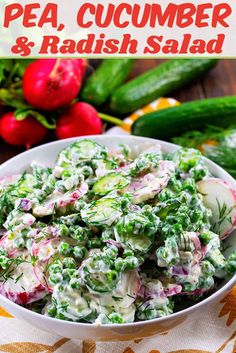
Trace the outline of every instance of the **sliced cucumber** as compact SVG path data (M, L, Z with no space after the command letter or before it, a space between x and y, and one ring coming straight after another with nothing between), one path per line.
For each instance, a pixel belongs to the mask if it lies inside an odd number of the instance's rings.
M94 184L93 188L93 192L98 195L105 195L111 191L114 190L122 189L130 183L130 181L128 178L117 172L112 172L102 177Z
M66 149L62 150L58 157L57 164L57 165L61 166L65 166L65 164L69 161L76 165L78 162L87 160L107 158L108 154L107 149L99 144L95 142L90 140L85 139L76 142L72 144L68 147Z
M96 226L111 225L122 215L120 205L115 198L103 198L91 203L90 207L81 211L81 216L83 221L84 221L88 224Z

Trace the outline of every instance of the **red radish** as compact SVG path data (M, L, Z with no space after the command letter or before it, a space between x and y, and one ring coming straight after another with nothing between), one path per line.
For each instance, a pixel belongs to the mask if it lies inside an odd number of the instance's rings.
M203 202L206 208L210 209L212 212L211 222L214 227L214 231L219 235L221 239L225 238L232 233L232 232L236 227L236 190L233 190L228 183L220 179L214 178L209 178L198 182L197 186L199 193L201 193L203 198Z
M16 267L9 278L5 281L0 283L0 293L7 298L17 304L23 305L34 302L39 300L47 295L49 291L43 286L38 278L35 274L33 265L28 260L27 262L23 262ZM43 272L39 275L42 282L43 279Z
M85 59L39 59L32 62L26 69L23 78L23 93L24 97L29 104L38 109L49 111L52 111L63 107L67 105L75 98L76 98L81 88L82 80L86 70L87 62Z
M122 193L131 193L133 200L133 204L139 204L150 199L155 197L159 192L165 188L168 183L170 178L173 174L175 170L175 164L171 161L161 161L158 169L154 172L145 174L144 176L135 178L126 188L122 189ZM120 239L115 239L118 241Z
M31 146L40 142L45 138L47 133L47 129L38 122L34 118L30 116L23 120L17 121L14 116L14 112L9 112L5 114L0 118L0 126L1 136L4 140L6 142L13 145L26 146L26 148L30 148Z
M101 134L102 130L102 123L97 112L94 107L87 103L82 102L78 102L73 104L70 108L59 117L57 123L56 134L57 138L61 139L79 136L92 135L97 134Z

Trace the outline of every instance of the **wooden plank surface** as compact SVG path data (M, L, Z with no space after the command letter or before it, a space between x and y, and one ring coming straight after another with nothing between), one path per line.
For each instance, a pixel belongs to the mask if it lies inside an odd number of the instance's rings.
M216 67L209 73L205 77L200 79L188 86L182 89L172 93L170 96L182 102L187 101L198 99L202 99L208 97L213 97L231 95L236 95L236 60L220 60ZM148 59L144 60L140 59L141 60L136 60L135 66L130 78L134 77L145 71L150 69L154 67L164 60ZM0 163L1 163L19 153L23 151L23 148L10 146L4 143L0 139ZM92 66L94 61L91 61Z

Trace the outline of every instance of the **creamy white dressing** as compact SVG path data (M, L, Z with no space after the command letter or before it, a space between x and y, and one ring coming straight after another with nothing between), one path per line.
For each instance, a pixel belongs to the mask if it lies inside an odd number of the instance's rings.
M91 140L81 140L69 146L60 153L54 168L50 169L36 164L32 164L32 173L0 180L0 204L2 194L9 204L1 204L6 213L1 225L4 229L3 235L0 239L0 293L22 306L34 302L42 308L41 312L46 315L66 320L88 322L98 324L123 323L138 320L146 320L169 315L175 310L175 296L180 297L186 294L190 298L203 294L215 287L214 276L224 276L227 262L221 251L221 241L219 235L213 232L210 222L211 212L204 202L204 196L197 192L196 180L205 167L198 152L191 150L181 150L166 159L157 143L148 143L131 149L121 146L111 151ZM210 180L209 173L206 169L203 175L203 182ZM235 200L232 193L230 200L231 206ZM8 188L14 182L13 189Z

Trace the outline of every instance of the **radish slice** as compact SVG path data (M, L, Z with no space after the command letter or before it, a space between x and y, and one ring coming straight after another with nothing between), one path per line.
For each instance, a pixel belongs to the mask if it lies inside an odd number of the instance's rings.
M212 211L211 223L215 232L220 235L220 239L224 239L231 234L236 227L236 191L231 188L229 184L224 181L220 179L214 178L209 178L198 182L197 185L198 191L202 194L204 206Z
M10 185L15 183L16 182L17 182L20 177L20 175L11 175L13 176L8 176L4 177L1 179L0 180L0 186L2 186L4 188Z
M4 283L0 283L0 294L1 294L10 300L20 305L25 305L37 301L41 299L48 294L48 290L42 285L36 276L32 264L27 262L23 262L15 268L14 272L11 275ZM40 277L43 278L43 274L41 271Z
M141 177L135 178L133 182L129 186L122 190L122 193L131 193L133 196L133 203L138 204L153 198L162 190L166 187L171 176L175 170L175 164L170 161L161 161L159 167L157 171L153 173L149 173Z
M31 251L32 256L36 259L36 262L34 266L34 271L35 275L42 286L48 290L50 292L53 290L52 285L51 287L47 279L47 275L42 276L42 273L45 273L48 266L51 262L50 260L54 261L53 260L53 255L57 252L59 244L60 243L59 238L52 238L50 239L44 239L39 242L37 242L37 240L33 242L32 246Z
M45 240L45 239L39 242L37 242L37 240L33 242L31 250L33 256L36 257L37 257L38 260L43 263L46 262L54 255L58 248L60 242L58 238L51 238L53 239Z
M9 258L14 258L21 255L22 253L22 249L16 248L15 241L14 243L15 237L12 236L12 232L8 231L0 240L0 247L5 249L4 250L7 252Z

